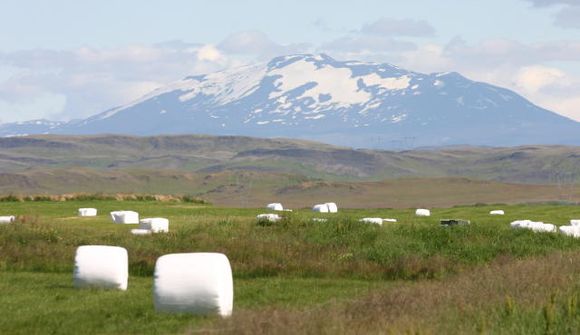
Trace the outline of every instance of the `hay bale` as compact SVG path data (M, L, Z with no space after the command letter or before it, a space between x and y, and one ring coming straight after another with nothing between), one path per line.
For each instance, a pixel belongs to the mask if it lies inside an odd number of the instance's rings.
M576 226L571 225L567 226L560 226L559 229L560 233L561 233L564 235L576 238L580 238L580 226Z
M511 228L517 229L518 228L527 228L527 226L533 221L529 220L515 220L517 221L512 221L510 224Z
M488 213L491 215L503 215L506 213L502 210L493 210Z
M130 230L131 234L136 235L151 235L152 233L152 231L148 229L132 229Z
M359 220L359 222L381 225L381 227L383 223L383 219L381 218L363 218Z
M580 228L580 220L578 219L574 219L570 220L570 225L573 226L579 226Z
M222 317L231 316L233 307L233 283L232 272L228 258L222 253L183 253L165 255L158 258L155 267L154 283L153 288L154 304L156 311L171 313L189 313L203 315L216 313Z
M331 213L336 213L338 212L338 208L336 203L332 202L331 202L326 203L326 204L328 208L328 212Z
M97 216L97 209L93 208L79 208L78 211L78 216L83 217L92 217Z
M114 246L90 245L77 247L75 258L75 263L73 276L74 286L78 288L85 288L89 287L113 289L126 290L128 283L128 254L125 248Z
M416 209L415 215L418 216L429 217L431 214L429 209Z
M323 213L328 213L329 211L328 205L326 204L317 204L313 206L312 210L316 212Z
M137 212L131 211L114 211L109 213L113 222L119 224L139 224L139 215Z
M256 216L257 220L260 221L276 222L282 219L278 214L260 214Z
M385 222L396 223L398 222L397 219L389 218L384 218L382 219L384 223Z
M535 232L557 232L558 229L555 225L547 223L531 221L532 220L517 220L510 223L510 226L515 229L526 229L531 230Z
M149 230L154 233L168 232L169 220L165 218L146 218L139 221L139 228L142 229Z
M0 224L6 224L13 223L16 219L16 217L14 216L0 216Z
M442 226L466 225L468 225L470 224L470 220L458 219L443 219L439 221Z
M267 209L275 211L283 211L284 209L281 203L271 203L266 206Z

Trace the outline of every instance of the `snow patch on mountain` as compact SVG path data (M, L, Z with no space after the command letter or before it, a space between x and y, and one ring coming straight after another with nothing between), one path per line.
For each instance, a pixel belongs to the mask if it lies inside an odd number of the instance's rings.
M362 78L364 82L367 86L378 86L383 89L388 90L401 90L406 89L410 86L411 76L406 75L399 77L390 77L384 78L380 76L375 73L373 73L363 77Z
M274 82L276 90L269 95L269 99L275 99L291 91L308 84L313 83L312 87L308 89L296 98L312 98L316 104L323 105L349 106L355 104L362 104L371 98L370 93L360 90L357 83L357 78L354 78L351 69L345 67L339 68L327 65L320 67L313 63L305 60L301 60L284 67L270 71L269 76L278 76ZM331 98L324 101L320 101L321 96L328 96Z
M267 69L265 65L261 64L241 67L233 70L217 72L203 76L199 76L190 78L189 85L178 85L180 90L186 92L178 98L183 102L190 100L201 94L214 97L216 103L223 105L227 104L245 97L253 93L258 88L261 81L266 74Z

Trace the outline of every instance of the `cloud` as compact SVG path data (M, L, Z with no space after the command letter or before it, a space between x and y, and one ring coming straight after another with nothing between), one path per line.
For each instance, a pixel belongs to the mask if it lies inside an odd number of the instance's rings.
M527 0L525 1L531 2L534 6L539 7L544 7L558 5L578 5L578 1L576 0Z
M435 35L435 30L428 22L423 20L401 19L389 18L383 17L374 22L362 26L360 33L365 34L383 36L416 37L431 37Z
M224 57L221 53L215 46L211 45L205 45L200 48L197 52L197 59L201 61L205 61L214 62L218 61L224 58Z
M327 51L352 52L350 51L366 52L370 51L375 52L393 52L413 50L416 49L416 45L411 42L375 36L360 36L357 35L353 36L345 36L331 41L321 45L320 49Z
M404 38L407 37L421 37L434 36L436 30L427 22L408 19L401 19L387 18L383 17L373 22L365 24L359 29L353 30L346 34L340 37L322 44L317 49L318 52L332 53L335 57L345 59L354 59L370 61L383 61L387 58L389 62L397 62L401 53L412 51L418 48L416 43Z
M301 53L307 52L311 49L310 45L306 43L282 45L271 40L265 33L258 31L244 31L231 34L218 44L219 49L226 53L236 55L248 55L257 56L260 58L269 58L275 56L286 54Z
M190 44L173 41L154 45L137 45L105 49L83 47L71 50L60 51L39 49L0 53L0 67L9 68L0 81L0 117L3 121L20 120L24 118L44 116L56 119L72 119L86 117L118 105L130 102L158 87L189 75L207 73L238 64L238 61L223 54L213 45ZM35 104L35 100L43 102Z
M516 85L529 93L536 93L544 88L552 86L564 80L566 76L562 70L540 65L536 65L534 66L527 66L520 69L516 77Z
M543 107L571 118L580 121L580 76L571 70L580 66L580 41L553 41L538 43L524 43L503 39L488 39L475 44L468 43L460 37L452 38L447 44L426 43L418 45L416 49L397 53L393 55L383 54L383 61L392 62L404 68L427 73L434 72L457 71L471 79L489 83L513 90L535 103ZM556 67L552 64L563 64Z
M554 24L558 26L563 28L576 29L580 29L580 1L576 0L525 0L532 3L536 7L544 7L559 6L560 8L554 18Z
M580 5L577 6L564 9L566 10L562 10L556 15L555 20L556 25L560 26L564 28L569 28L580 29Z
M44 93L43 93L25 101L14 102L0 99L0 119L0 123L5 122L12 122L25 121L37 119L50 119L58 115L64 107L66 103L66 96Z
M0 53L0 119L4 122L43 116L58 120L84 118L116 106L128 103L148 93L154 89L189 75L208 73L258 60L262 60L282 54L310 51L311 46L307 44L291 44L285 45L274 42L263 33L252 31L232 34L216 45L212 44L190 43L177 40L163 42L152 45L132 45L115 48L99 48L85 47L68 50L58 50L36 49Z

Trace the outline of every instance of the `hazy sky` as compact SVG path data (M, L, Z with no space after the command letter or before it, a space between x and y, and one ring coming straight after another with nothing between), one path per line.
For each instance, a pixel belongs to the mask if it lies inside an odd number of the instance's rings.
M60 120L82 118L131 101L155 88L188 75L209 72L250 62L264 61L276 55L295 53L326 53L339 60L354 59L392 63L411 70L423 72L457 71L474 80L485 81L512 89L539 105L580 121L580 0L441 0L273 1L194 0L136 1L19 0L3 3L0 17L0 123L41 118Z

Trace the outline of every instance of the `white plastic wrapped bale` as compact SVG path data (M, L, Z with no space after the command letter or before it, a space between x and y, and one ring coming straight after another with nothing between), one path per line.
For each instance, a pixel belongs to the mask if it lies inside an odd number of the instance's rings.
M312 210L316 212L323 213L327 213L329 212L329 208L328 208L327 204L317 204L313 206Z
M73 277L75 287L80 288L92 287L99 288L126 290L128 283L128 254L125 248L114 246L87 245L78 247L76 251L75 262Z
M256 216L256 217L258 221L262 221L276 222L282 219L281 218L278 214L260 214Z
M431 215L430 210L426 209L416 209L415 215L418 216L422 216L427 217Z
M510 223L510 227L517 229L527 229L531 230L535 232L555 232L557 231L557 227L555 225L547 223L531 221L532 220L517 220Z
M387 222L394 223L398 222L397 219L389 218L383 218L383 220L382 218L383 222Z
M165 218L146 218L141 220L140 219L139 228L142 229L149 230L154 233L158 233L167 232L169 231L169 220Z
M491 215L503 215L505 214L503 210L493 210L488 213Z
M114 223L121 224L139 224L139 215L137 212L131 211L112 211L114 212L110 212L111 218Z
M97 216L97 209L93 208L79 208L78 211L78 216L83 217L90 217Z
M579 226L580 228L580 219L573 219L571 220L570 221L570 225L573 226Z
M275 211L283 211L284 209L281 203L271 203L266 206L267 209Z
M233 307L233 283L232 272L228 258L222 253L184 253L182 254L169 254L158 258L155 267L154 284L153 288L154 304L157 311L173 313L211 314L216 313L222 317L231 316Z
M573 237L578 238L580 238L580 226L575 226L571 225L569 226L560 226L559 229L560 233L564 234L564 235Z
M4 224L13 223L15 220L16 219L15 216L0 216L0 224Z
M383 219L381 218L363 218L359 220L359 222L381 225L381 227L383 223Z
M331 213L336 213L338 212L338 208L336 203L332 202L328 202L330 203L326 203L326 204L328 208L328 212Z
M131 234L136 235L151 235L152 233L152 231L148 229L131 229Z
M511 228L527 228L528 225L529 227L530 222L533 222L530 220L517 220L510 223Z

